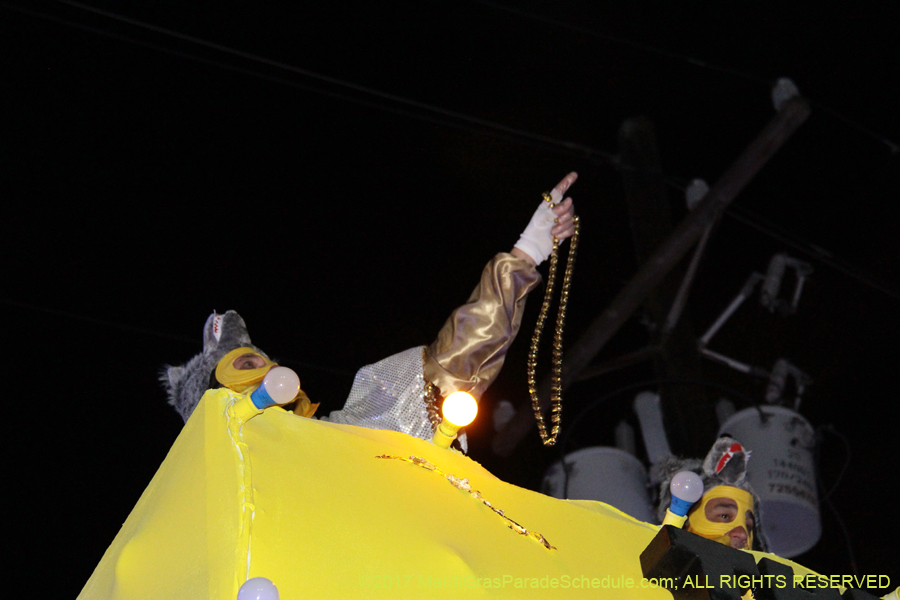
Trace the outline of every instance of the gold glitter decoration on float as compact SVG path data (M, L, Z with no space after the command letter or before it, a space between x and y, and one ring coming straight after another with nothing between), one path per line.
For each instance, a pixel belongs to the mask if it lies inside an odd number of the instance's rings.
M580 230L580 219L576 215L573 220L575 229L570 241L569 254L561 288L560 297L554 334L551 364L551 428L549 434L541 411L535 376L540 340L554 290L558 259L559 240L554 235L545 295L533 335L527 363L527 377L528 389L539 432L544 445L551 446L555 445L560 430L562 407L562 384L561 380L562 362L562 339L571 279L573 273ZM543 199L550 203L551 210L555 206L549 193L543 193Z
M557 549L549 543L544 536L536 532L530 531L507 516L504 511L494 506L476 490L472 489L468 479L459 477L446 472L427 460L413 455L406 457L387 455L379 455L375 458L386 459L394 459L408 462L443 476L453 486L469 494L503 519L508 527L517 533L530 537L536 540L549 550Z

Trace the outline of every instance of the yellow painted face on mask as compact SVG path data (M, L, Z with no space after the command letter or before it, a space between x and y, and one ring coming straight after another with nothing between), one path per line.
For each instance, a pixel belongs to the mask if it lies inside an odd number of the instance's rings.
M753 499L749 492L735 487L727 486L717 486L704 493L700 500L691 510L688 517L688 530L700 536L735 548L744 549L752 548L754 522Z
M239 393L244 393L250 391L260 384L270 369L278 365L252 348L242 347L231 351L220 360L216 368L216 378L222 385ZM301 388L295 400L294 414L305 417L312 417L318 407L318 403L312 403Z

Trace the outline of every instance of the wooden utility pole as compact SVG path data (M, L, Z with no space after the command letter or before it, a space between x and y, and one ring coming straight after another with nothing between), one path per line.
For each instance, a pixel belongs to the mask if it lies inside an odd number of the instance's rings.
M809 116L810 110L806 101L800 97L795 97L785 103L777 114L714 185L698 207L683 219L677 227L642 266L637 273L612 301L606 310L594 320L578 341L565 353L562 380L563 389L567 388L648 296L719 217L738 194L784 143ZM495 453L501 456L510 456L523 437L534 427L534 416L530 405L521 407L507 425L493 440L492 447ZM550 381L547 377L541 384L538 391L543 411L549 406Z
M619 129L619 149L626 202L638 266L645 264L674 229L670 205L662 172L661 162L653 125L648 118L640 117L625 121ZM683 317L671 332L663 332L669 311L675 299L685 271L682 262L672 269L647 296L643 304L649 327L649 346L658 349L652 356L656 378L698 379L700 371L699 358L696 348L696 336L689 322ZM678 454L701 455L715 435L717 426L713 411L709 410L705 390L698 390L694 387L669 386L662 395L662 408L670 427L667 436ZM690 423L683 421L686 414L691 415Z

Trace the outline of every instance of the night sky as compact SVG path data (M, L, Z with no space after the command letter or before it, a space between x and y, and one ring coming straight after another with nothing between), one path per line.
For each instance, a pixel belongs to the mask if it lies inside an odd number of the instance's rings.
M775 114L768 91L778 77L790 77L810 103L812 115L735 200L712 233L683 320L698 336L714 321L753 271L764 271L772 254L786 252L813 265L797 314L785 318L768 313L753 296L710 345L719 352L766 369L785 356L814 380L799 411L815 426L834 426L822 434L820 471L825 490L840 482L831 499L850 534L860 574L886 574L899 585L896 514L898 370L900 323L898 186L900 10L894 2L569 2L409 1L314 3L52 1L0 0L0 197L3 201L3 330L8 414L7 470L12 569L36 591L30 597L76 597L183 426L156 380L162 364L181 364L201 349L201 328L211 311L239 310L255 343L299 373L304 388L324 412L341 407L356 368L433 339L450 310L466 300L488 258L513 246L544 192L572 169L581 175L572 192L583 228L566 332L572 344L638 270L616 141L623 120L643 115L654 124L673 223L686 216L683 187L695 177L714 183ZM491 410L501 398L525 406L525 356L543 288L531 298L522 331L501 377L482 399L480 419L470 428L472 456L506 481L536 490L559 450L542 447L534 430L508 460L492 454ZM650 362L574 384L566 396L564 419L617 389L657 378ZM613 427L623 418L636 425L630 406L634 392L613 395L571 434L571 448L613 444ZM818 547L794 560L828 575L854 572L837 516L822 504L823 535ZM763 401L765 382L703 360L701 380L688 389L714 402L722 385L733 389L738 407ZM644 346L648 340L647 313L639 310L596 358L597 365ZM697 414L667 415L674 450L685 454L710 446L713 435L685 428ZM666 397L677 385L647 383Z

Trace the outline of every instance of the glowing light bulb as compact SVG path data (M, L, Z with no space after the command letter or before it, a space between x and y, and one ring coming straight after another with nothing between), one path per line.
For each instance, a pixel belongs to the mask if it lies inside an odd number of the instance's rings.
M670 485L670 491L672 495L672 499L670 510L678 516L686 516L691 506L703 496L704 488L702 480L699 475L691 471L681 471L672 478Z
M237 600L279 600L279 593L276 587L271 580L263 577L255 577L246 581L240 588L237 595Z
M275 405L280 405L289 402L295 398L300 388L300 379L294 371L286 367L276 366L267 373L261 385L250 395L255 406L260 409Z
M448 448L457 435L459 429L471 423L477 414L477 403L471 395L465 392L454 392L447 397L442 406L443 419L435 431L432 442L439 447Z
M458 427L463 427L471 423L474 419L477 413L477 403L471 395L465 392L454 392L447 397L442 406L443 417Z

